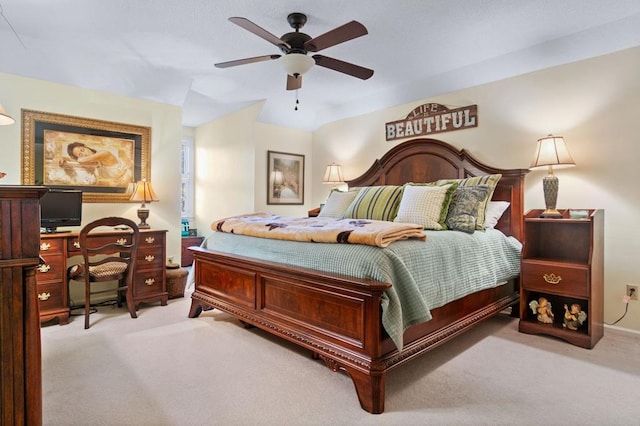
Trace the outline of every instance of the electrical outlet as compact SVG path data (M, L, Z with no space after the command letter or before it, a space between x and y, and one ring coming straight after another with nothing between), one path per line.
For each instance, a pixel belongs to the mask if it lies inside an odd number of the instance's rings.
M626 295L630 297L628 298L631 300L638 300L638 286L628 285L626 287Z

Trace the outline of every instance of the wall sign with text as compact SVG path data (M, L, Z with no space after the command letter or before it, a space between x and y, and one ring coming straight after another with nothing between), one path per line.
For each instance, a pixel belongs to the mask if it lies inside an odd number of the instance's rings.
M410 137L420 136L457 130L474 127L478 126L477 105L473 105L452 109L447 108L443 105L435 103L422 104L410 112L405 119L391 122L385 124L386 138L387 141Z

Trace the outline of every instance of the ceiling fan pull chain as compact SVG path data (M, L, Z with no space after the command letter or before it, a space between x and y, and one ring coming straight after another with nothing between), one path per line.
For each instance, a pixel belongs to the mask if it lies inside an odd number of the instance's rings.
M297 111L298 109L299 100L298 97L298 89L296 89L296 99L295 106L294 110Z

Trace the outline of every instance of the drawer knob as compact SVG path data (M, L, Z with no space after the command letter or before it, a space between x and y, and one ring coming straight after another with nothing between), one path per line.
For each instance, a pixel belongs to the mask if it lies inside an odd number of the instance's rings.
M40 248L40 250L45 251L50 249L51 248L51 244L49 243L41 243Z
M121 245L125 245L127 242L126 238L121 238L116 241L116 244Z
M147 237L146 239L145 237L145 242L149 243L150 244L154 242L155 240L155 238L153 237Z
M42 273L44 273L48 272L51 268L51 266L47 264L42 264L37 267L37 270Z
M51 294L49 293L40 293L39 295L38 293L38 298L40 301L44 301L48 300L51 296Z
M155 280L154 278L147 278L149 279L145 280L145 284L148 286L150 286L154 284Z
M549 273L551 274L544 274L543 277L544 281L550 284L558 284L562 279L562 277L553 273Z
M146 257L145 255L145 260L149 262L153 262L155 258L155 256L153 255L147 255Z
M80 245L79 241L75 241L74 240L73 245L75 248L80 249Z

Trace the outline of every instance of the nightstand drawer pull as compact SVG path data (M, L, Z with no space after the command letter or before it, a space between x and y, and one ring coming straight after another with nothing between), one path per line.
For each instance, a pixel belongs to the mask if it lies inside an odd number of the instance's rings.
M549 273L551 274L544 274L543 277L544 281L550 284L558 284L562 279L562 277L553 273Z
M74 240L73 245L75 248L80 249L80 245L79 241L75 241Z
M37 270L42 273L44 273L48 272L51 268L51 266L47 264L42 264L37 267Z
M116 241L116 244L121 245L125 245L127 242L126 238L121 238Z
M145 237L145 242L149 243L150 244L154 243L155 239L154 237L147 237L146 239Z
M145 260L149 262L153 262L155 258L155 256L151 255L147 255L146 257L145 255Z
M51 296L51 294L49 293L40 293L39 295L38 293L38 298L40 301L44 301L48 300Z
M45 251L50 249L51 248L51 244L49 243L41 243L40 248L41 251Z
M152 286L154 284L155 280L154 278L147 278L149 279L145 280L145 284L148 286Z

